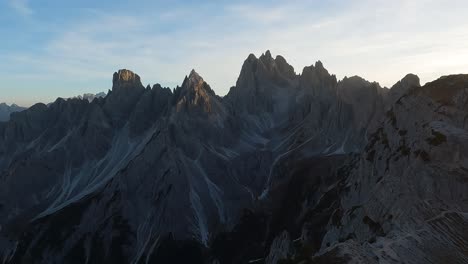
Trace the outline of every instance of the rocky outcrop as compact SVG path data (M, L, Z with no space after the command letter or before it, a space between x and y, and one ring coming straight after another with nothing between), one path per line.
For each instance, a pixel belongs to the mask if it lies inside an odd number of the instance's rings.
M464 150L468 137L463 119L466 113L465 109L467 76L449 76L420 87L416 86L397 101L387 113L383 123L374 133L347 181L341 201L341 219L330 227L322 246L322 251L326 253L330 248L337 248L344 252L355 252L355 257L371 255L376 263L380 261L415 263L467 263L468 233L465 228L468 221L466 204L468 189L465 170L467 154Z
M417 88L421 86L420 83L419 77L413 74L407 74L403 79L398 82L393 86L391 88L387 94L385 102L386 106L386 110L388 110L392 107L395 102L399 100L402 96L408 93L412 89Z
M290 256L292 248L293 248L289 235L286 231L283 231L279 236L274 239L270 248L269 254L265 261L265 264L277 264L286 259Z
M214 92L211 88L195 70L192 70L189 76L184 79L182 86L177 88L174 95L176 107L176 112L196 112L193 114L199 114L203 113L210 114L215 114L224 111L222 104L221 106L220 98L217 97Z
M337 81L336 76L330 75L328 71L324 68L322 62L318 61L315 64L304 68L300 78L300 86L304 91L305 94L309 94L314 97L319 98L322 100L327 101L332 100L332 98L336 96L337 88Z
M378 83L371 83L357 76L354 76L349 78L345 77L338 85L338 95L344 103L348 105L352 108L353 118L353 128L360 133L364 132L366 135L369 131L373 131L380 121L383 116L386 96L385 98L382 91L386 88L381 88Z
M235 87L231 88L230 92L226 95L225 100L231 106L231 110L238 115L244 113L258 115L275 113L275 118L280 117L286 112L289 101L294 97L293 87L297 81L297 77L292 66L289 65L284 58L279 56L275 59L272 58L271 53L268 51L257 59L252 53L245 61Z
M112 90L108 92L103 108L107 115L111 117L113 123L114 123L118 126L124 125L125 121L128 117L145 90L144 86L141 83L140 78L137 74L125 69L114 73Z

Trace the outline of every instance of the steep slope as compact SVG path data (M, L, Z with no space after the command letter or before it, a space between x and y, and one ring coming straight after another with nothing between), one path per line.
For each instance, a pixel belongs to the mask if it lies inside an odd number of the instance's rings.
M468 137L465 121L466 113L468 79L466 75L444 77L420 88L415 88L399 99L386 114L386 119L374 135L347 182L346 194L341 201L343 215L338 227L332 227L323 243L333 243L337 237L346 237L351 235L356 238L337 246L364 258L369 257L395 263L401 262L412 263L461 263L468 262L468 224L467 206L468 197L466 148Z
M92 101L75 99L65 100L61 99L49 106L37 105L2 126L2 185L1 190L2 212L2 253L8 261L21 262L37 259L47 262L61 261L85 249L81 257L104 261L108 256L121 256L121 261L139 261L150 257L158 241L171 234L178 239L192 240L206 246L216 230L232 226L240 215L240 211L252 202L252 194L229 169L233 163L242 163L231 145L237 142L225 125L226 113L221 101L194 70L174 92L156 85L151 89L144 89L137 75L125 69L114 74L113 89L106 98ZM130 243L130 249L124 244L115 244L115 240ZM72 228L78 219L79 227ZM93 250L88 247L101 245ZM100 251L109 252L102 256ZM64 249L61 243L68 244Z
M466 164L466 147L468 136L465 123L468 80L466 75L444 77L422 87L415 86L402 95L385 115L363 152L356 158L350 160L345 178L338 182L337 189L340 198L329 204L332 212L326 222L319 225L302 225L302 234L297 244L297 251L291 246L284 258L296 263L303 261L307 263L337 262L342 263L468 263L468 225L467 210L468 192ZM287 237L278 236L276 244L293 243ZM310 231L325 230L323 234L310 236ZM277 246L272 248L270 255L279 250ZM324 237L317 247L317 237ZM303 250L310 250L308 255L302 255ZM314 248L319 251L313 257Z

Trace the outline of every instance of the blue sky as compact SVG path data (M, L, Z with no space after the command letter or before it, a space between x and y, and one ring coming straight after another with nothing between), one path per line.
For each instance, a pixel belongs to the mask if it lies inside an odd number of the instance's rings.
M274 55L282 54L298 71L320 59L329 71L340 77L358 75L388 87L410 72L418 74L424 83L445 74L468 72L468 1L403 0L305 1L294 0L286 1L168 1L107 1L0 0L0 101L28 105L38 102L51 102L57 97L68 97L88 92L96 93L110 89L112 73L121 68L131 69L140 75L144 84L160 83L172 87L180 83L192 68L196 69L219 95L224 95L234 85L244 60L251 52L258 56L269 48Z

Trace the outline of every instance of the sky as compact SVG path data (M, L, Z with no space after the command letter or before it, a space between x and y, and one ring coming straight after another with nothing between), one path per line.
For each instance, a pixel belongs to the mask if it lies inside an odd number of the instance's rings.
M416 73L424 84L443 75L468 72L468 0L441 1L425 0L359 0L303 1L299 0L277 1L245 1L145 0L141 1L101 0L60 1L56 0L0 0L0 102L14 103L25 106L40 102L48 103L59 97L70 97L85 93L97 93L111 89L113 72L123 68L129 69L139 74L144 85L159 83L170 88L180 84L191 69L195 69L219 95L225 95L237 80L243 62L251 52L258 57L268 49L274 55L283 55L299 74L303 67L321 60L326 68L339 78L356 75L389 87L409 73Z

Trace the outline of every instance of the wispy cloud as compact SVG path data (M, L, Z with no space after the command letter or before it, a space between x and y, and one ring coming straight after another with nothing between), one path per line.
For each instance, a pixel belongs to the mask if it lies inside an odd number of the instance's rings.
M194 67L219 94L225 94L235 82L243 61L251 53L260 54L269 48L275 54L282 54L299 72L305 67L320 59L329 70L340 78L356 74L389 87L409 72L419 74L423 82L430 81L444 74L455 73L468 69L468 20L464 14L468 12L468 3L463 0L454 0L451 5L435 0L399 0L390 2L381 0L361 0L351 1L331 0L329 5L318 5L318 1L291 0L248 3L219 6L215 8L194 6L161 9L160 12L138 13L96 10L68 22L67 26L47 39L44 44L33 51L21 50L19 54L9 53L8 58L0 58L4 62L0 67L0 75L16 76L16 83L20 84L34 76L41 76L37 85L48 75L51 83L67 93L60 96L72 96L80 85L90 87L93 82L96 92L110 88L111 73L120 68L129 68L139 73L145 83L160 82L168 86L179 82ZM21 68L12 74L11 65L26 65L34 71L23 70L26 78L21 78ZM10 2L24 3L27 11L27 2L18 0Z
M29 16L33 14L33 10L31 9L29 5L28 0L9 0L9 4L11 8L12 8L18 13L23 16Z

